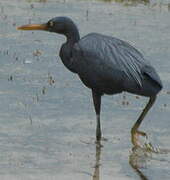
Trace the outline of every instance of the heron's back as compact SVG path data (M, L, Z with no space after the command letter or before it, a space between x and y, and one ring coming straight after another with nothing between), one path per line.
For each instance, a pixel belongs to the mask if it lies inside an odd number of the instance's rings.
M77 68L77 72L84 83L89 87L97 90L107 94L112 94L120 92L125 91L146 96L151 96L158 93L162 89L162 84L160 79L154 68L151 66L149 62L145 60L142 54L132 46L126 42L115 38L95 33L91 33L80 40L75 46L73 56L74 62Z

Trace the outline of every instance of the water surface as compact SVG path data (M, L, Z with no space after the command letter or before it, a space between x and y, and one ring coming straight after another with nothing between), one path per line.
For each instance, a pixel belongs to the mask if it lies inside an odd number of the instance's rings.
M132 149L130 138L130 129L147 102L147 98L137 96L126 93L113 96L104 96L102 100L102 115L101 113L103 135L109 141L103 142L103 149L95 146L95 116L90 91L80 81L77 76L68 71L63 65L58 55L59 49L65 38L59 35L42 32L24 32L16 30L16 26L29 23L45 22L49 19L56 16L69 16L75 21L79 28L81 37L90 32L96 32L114 36L127 41L139 49L158 71L165 87L160 94L154 106L142 124L141 129L147 132L152 143L157 147L164 149L170 149L170 103L170 48L170 25L169 0L163 1L150 0L109 1L95 0L91 1L79 0L0 0L0 79L1 83L0 91L0 179L60 179L65 180L69 179L94 180L104 179L127 180L153 180L170 180L170 154L147 153L141 150Z

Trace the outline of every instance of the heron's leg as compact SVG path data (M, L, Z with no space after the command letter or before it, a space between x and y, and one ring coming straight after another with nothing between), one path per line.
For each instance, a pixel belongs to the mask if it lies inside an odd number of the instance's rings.
M100 116L101 102L101 95L96 93L97 92L92 91L93 101L96 114L97 123L96 130L96 139L98 143L101 139L101 131L100 120Z
M138 130L139 127L144 118L150 109L153 105L156 99L156 96L151 96L153 97L150 97L149 101L143 111L134 125L131 130L131 140L134 146L140 146L139 139L138 141L139 135L146 136L147 138L147 134L144 132Z

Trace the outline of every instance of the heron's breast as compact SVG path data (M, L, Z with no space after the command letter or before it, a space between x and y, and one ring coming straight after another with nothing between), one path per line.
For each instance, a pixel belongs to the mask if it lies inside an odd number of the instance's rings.
M94 76L89 77L88 75L88 77L81 75L79 75L79 76L81 80L85 85L86 86L91 89L95 90L95 91L100 93L101 94L114 94L121 93L123 91L123 87L121 83L117 83L116 81L112 80L103 80L98 77L92 77Z

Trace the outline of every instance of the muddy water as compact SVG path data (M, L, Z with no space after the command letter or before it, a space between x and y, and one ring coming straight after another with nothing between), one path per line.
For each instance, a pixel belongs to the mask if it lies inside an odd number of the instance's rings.
M138 149L133 149L130 140L130 129L147 102L147 98L135 96L127 93L114 96L105 96L102 100L102 126L103 136L108 140L102 142L103 148L95 147L95 117L90 90L84 87L76 75L72 74L63 66L58 55L59 48L65 40L63 36L42 32L22 32L16 30L16 26L28 23L45 22L50 18L56 16L68 16L74 19L80 30L81 37L90 32L97 32L117 37L127 41L142 51L159 72L164 85L164 90L160 93L156 103L142 124L141 129L147 132L152 143L156 147L163 149L170 149L170 103L170 56L169 52L170 42L170 25L169 0L163 1L141 1L137 0L131 1L101 1L49 0L0 0L0 7L0 120L0 179L57 179L106 180L114 179L119 180L170 180L170 153L151 153Z

